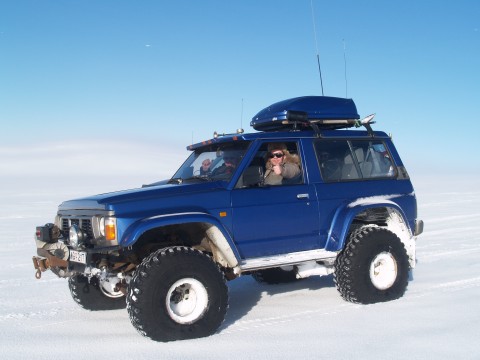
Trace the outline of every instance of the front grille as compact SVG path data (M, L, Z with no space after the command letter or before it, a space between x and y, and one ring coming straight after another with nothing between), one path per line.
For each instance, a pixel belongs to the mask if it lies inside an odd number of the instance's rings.
M67 234L69 230L72 225L76 225L85 232L88 236L88 238L92 238L94 237L92 227L92 223L91 218L62 218L62 230L67 232Z

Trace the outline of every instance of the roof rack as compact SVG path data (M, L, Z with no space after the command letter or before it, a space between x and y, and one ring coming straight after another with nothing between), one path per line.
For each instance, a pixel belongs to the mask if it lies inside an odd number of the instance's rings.
M364 126L367 130L370 136L373 137L374 137L374 133L372 127L370 126L376 122L373 120L376 114L375 113L370 115L369 115L363 119L358 121L358 122L355 126L357 127Z
M307 113L296 112L293 115L292 112L287 112L286 119L282 121L282 125L289 127L292 131L300 130L303 128L312 128L319 137L321 136L321 130L328 130L354 127L358 128L364 126L371 137L375 136L371 124L376 123L373 120L376 114L372 114L361 120L355 119L308 119Z

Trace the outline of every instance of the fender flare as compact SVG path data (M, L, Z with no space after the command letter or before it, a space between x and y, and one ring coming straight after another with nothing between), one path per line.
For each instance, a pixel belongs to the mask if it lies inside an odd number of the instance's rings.
M347 204L337 209L333 218L331 226L328 233L325 250L332 251L341 251L345 244L349 229L354 219L360 212L370 208L391 208L401 216L408 230L411 231L408 224L407 219L401 207L395 202L386 199L373 203L364 203L353 205L354 203Z
M229 233L219 221L208 213L198 212L187 212L181 213L159 215L138 220L131 224L126 230L120 242L120 246L127 247L134 245L139 238L147 231L152 229L170 225L174 225L192 223L206 223L212 225L211 230L213 230L215 237L212 241L227 260L231 267L236 267L239 262L240 256L236 247Z

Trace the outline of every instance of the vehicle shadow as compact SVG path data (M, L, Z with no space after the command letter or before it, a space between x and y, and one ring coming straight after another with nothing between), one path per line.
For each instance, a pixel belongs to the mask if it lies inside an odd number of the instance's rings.
M260 300L264 295L272 296L305 289L313 291L321 290L323 288L330 288L335 287L333 275L319 277L315 276L284 284L269 284L259 283L250 276L247 275L231 281L228 283L229 291L229 308L224 322L218 331L226 330L230 326L248 314L251 310Z

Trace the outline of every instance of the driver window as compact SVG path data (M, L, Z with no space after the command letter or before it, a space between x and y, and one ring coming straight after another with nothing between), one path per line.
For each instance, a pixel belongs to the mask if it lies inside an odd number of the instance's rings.
M236 188L243 188L263 186L273 186L299 184L303 184L303 176L301 162L298 153L298 144L295 142L266 142L261 146L240 178Z

